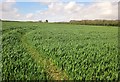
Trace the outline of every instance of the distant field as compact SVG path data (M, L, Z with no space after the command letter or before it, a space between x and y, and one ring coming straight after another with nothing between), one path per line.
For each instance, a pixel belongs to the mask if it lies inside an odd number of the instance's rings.
M49 79L58 80L63 80L61 79L70 80L117 80L118 78L118 57L117 59L118 51L118 27L112 26L94 26L82 25L60 24L38 23L33 23L11 22L3 22L2 33L2 61L3 65L2 74L2 79L5 80L51 80Z

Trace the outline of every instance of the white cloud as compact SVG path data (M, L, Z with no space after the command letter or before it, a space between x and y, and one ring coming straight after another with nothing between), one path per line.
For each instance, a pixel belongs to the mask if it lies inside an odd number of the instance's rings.
M65 6L65 9L70 10L74 10L75 9L77 4L75 3L77 2L72 2L74 1L70 2Z
M101 2L97 3L93 3L93 4L88 6L88 7L82 9L84 10L82 14L84 14L85 18L88 19L86 18L92 19L96 19L94 18L101 19L117 19L117 13L118 9L117 6L117 2L116 4L109 2Z
M2 17L2 3L0 3L0 20Z
M88 5L84 5L83 3L70 2L68 3L52 3L49 5L48 6L48 10L39 12L42 13L47 19L48 17L48 19L53 21L53 20L57 21L55 20L60 21L68 21L72 19L80 20L81 19L117 19L118 16L117 15L118 10L117 7L117 3L106 2L92 3Z
M2 2L16 2L16 0L5 0Z
M13 17L11 16L16 16L16 12L18 11L17 8L16 8L13 6L16 2L16 0L4 0L4 1L0 3L0 11L1 15L0 13L0 19L4 17L5 18L7 19Z
M107 2L105 1L110 2L119 2L120 0L93 0L93 2Z
M7 1L8 2L15 2L13 1L20 2L68 2L72 1L79 2L106 2L104 1L113 2L119 2L120 0L1 0L1 2Z
M2 15L3 13L3 19L20 20L44 20L48 19L50 21L68 21L73 19L73 20L90 19L116 19L118 18L117 13L118 12L117 3L107 2L90 3L90 4L77 3L74 1L69 2L65 3L61 2L56 2L55 1L59 1L57 0L51 0L54 1L54 2L46 2L45 1L41 3L48 5L48 9L44 10L36 11L36 13L31 12L31 13L26 14L18 13L19 9L18 9L13 6L15 3L15 0L13 0L14 3L4 3L3 6ZM40 0L38 1L42 1L44 0ZM6 0L8 1L10 0Z
M26 15L26 18L29 19L33 17L33 15L34 14L30 13Z
M9 2L9 0L6 0L6 1L2 3L2 9L1 10L2 14L2 18L7 18L5 19L11 18L15 18L15 17L17 13L18 9L13 6L15 3L16 2ZM15 1L16 0L14 0L14 1Z

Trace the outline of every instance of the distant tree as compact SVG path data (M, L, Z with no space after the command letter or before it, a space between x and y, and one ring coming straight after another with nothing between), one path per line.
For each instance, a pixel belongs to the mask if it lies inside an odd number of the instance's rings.
M46 20L46 23L48 23L48 20Z
M39 22L42 22L42 20L39 20Z

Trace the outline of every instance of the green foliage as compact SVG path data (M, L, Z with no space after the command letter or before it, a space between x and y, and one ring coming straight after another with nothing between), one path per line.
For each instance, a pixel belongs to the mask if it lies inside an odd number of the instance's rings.
M118 26L119 22L118 24L118 20L82 20L80 21L72 20L68 23L74 24L87 25L96 25L109 26Z
M30 28L23 27L25 26L21 24L19 23L14 24L16 23L9 23L5 22L4 24L3 22L3 27L2 44L2 65L3 63L2 68L2 80L47 80L48 78L48 76L46 76L46 72L44 71L43 67L38 66L34 61L31 56L26 49L22 44L21 39L22 35L27 31L33 30ZM21 25L23 26L21 28L20 24Z
M35 48L38 52L43 54L44 58L49 59L51 59L54 64L63 71L65 71L69 77L69 79L80 80L114 80L118 79L118 65L117 67L118 61L117 57L118 53L117 45L118 41L117 36L117 32L118 28L117 27L99 26L92 26L63 24L59 24L39 23L29 23L9 22L3 22L3 26L2 45L3 49L2 54L3 58L2 59L3 64L2 75L3 80L29 80L40 79L38 80L44 79L42 80L50 79L47 74L47 77L46 75L46 71L42 68L44 67L39 67L36 63L32 58L30 54L22 44L21 39L24 34L28 33L28 37L26 37L27 40L29 44Z
M47 23L48 23L48 20L44 21Z
M89 26L69 25L65 25L65 24L58 26L59 24L54 25L50 24L52 25L49 24L49 26L47 25L43 27L41 27L37 30L34 31L29 34L28 41L32 45L41 53L44 53L44 56L49 59L50 58L52 58L53 62L62 70L66 71L68 75L71 79L75 79L79 80L83 79L88 80L114 80L118 78L118 74L117 65L118 62L117 57L118 53L117 44L117 27L96 26Z

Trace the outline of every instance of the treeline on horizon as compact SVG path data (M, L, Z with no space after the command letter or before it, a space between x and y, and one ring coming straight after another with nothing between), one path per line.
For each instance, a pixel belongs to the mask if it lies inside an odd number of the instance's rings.
M63 24L71 24L84 25L95 25L108 26L120 26L120 20L71 20L68 22L54 22L52 23ZM4 20L0 20L4 22L6 21L7 22L23 22L21 21L16 21ZM41 20L39 21L23 21L26 22L33 22L46 23L41 21ZM49 20L46 20L47 23L49 23Z
M72 24L76 24L85 25L97 25L110 26L118 26L119 22L118 24L118 20L83 20L79 21L75 20L72 20L68 23Z

